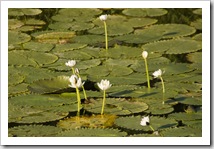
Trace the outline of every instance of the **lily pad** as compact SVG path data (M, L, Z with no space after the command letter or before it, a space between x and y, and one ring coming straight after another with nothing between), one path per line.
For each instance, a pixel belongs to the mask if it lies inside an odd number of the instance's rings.
M32 18L27 20L26 20L25 24L28 25L44 25L47 23L42 20L39 20Z
M63 120L60 120L57 124L58 127L65 129L69 129L86 128L104 128L111 127L113 124L116 117L115 115L93 115L89 117L88 116L76 117L67 118Z
M167 10L159 8L136 8L132 9L134 8L128 8L130 9L126 9L122 11L122 13L128 16L142 17L149 16L151 17L160 16L167 14Z
M8 29L11 30L18 28L19 28L25 24L21 21L16 19L9 19L8 22Z
M127 117L118 117L115 121L115 125L119 126L120 127L132 130L136 130L151 131L151 128L148 126L141 126L140 124L142 117L140 116L129 116ZM155 130L161 130L169 128L174 127L178 124L177 123L175 120L167 118L161 117L152 116L151 118L150 116L150 124L153 128Z
M24 65L39 66L37 65L41 66L45 64L49 64L54 63L57 59L58 61L58 57L55 55L48 53L37 52L29 51L18 50L14 50L9 52L9 62L7 62L11 65Z
M79 60L87 60L91 59L91 55L88 54L84 52L78 50L72 50L74 51L60 52L53 53L59 56L59 58L69 59L70 61L70 59Z
M121 132L120 130L116 129L111 129L107 128L103 129L99 128L85 128L83 129L73 129L65 131L62 132L57 135L59 137L123 137L127 135L127 133L125 132Z
M8 75L8 84L9 86L16 85L23 82L25 78L23 75L16 73L14 74L12 74Z
M181 121L186 120L201 120L202 118L202 113L198 112L200 113L195 112L197 113L187 113L182 112L178 113L173 113L168 116L170 118L177 120L183 120Z
M70 87L68 85L70 84L69 77L67 76L60 76L58 77L57 77L49 79L38 80L34 82L28 87L30 91L37 93L43 94L46 93L50 93L54 92L68 88Z
M202 105L202 98L200 97L191 97L179 95L180 96L175 97L175 99L177 102L182 103L188 105Z
M158 21L157 19L147 18L131 18L126 22L125 23L125 24L134 28L146 26L154 24Z
M28 35L24 33L16 32L12 31L8 31L8 45L13 45L25 43L29 41L30 39L31 41L31 36Z
M52 44L46 43L42 43L36 42L30 41L32 42L28 42L24 44L23 45L24 49L26 49L36 51L45 51L43 52L51 51L54 47L54 45Z
M28 15L32 16L37 15L41 13L42 13L41 9L29 8L20 8L22 9L18 8L11 8L9 9L8 10L8 15L11 16L21 16Z
M15 96L27 93L28 92L29 92L27 87L28 87L29 84L23 83L13 86L9 86L8 89L8 93L9 97Z
M38 125L24 125L22 126L14 127L9 129L8 132L8 133L14 137L52 137L54 136L61 131L63 131L60 128L52 126Z
M189 53L187 56L188 61L189 61L193 63L202 63L202 52L196 52L192 53Z
M191 23L190 25L194 27L199 30L202 30L202 19L198 19L192 22Z
M105 36L101 35L79 35L77 36L73 38L72 37L72 41L76 42L77 43L81 43L91 45L103 43L105 42ZM110 42L112 39L113 38L108 38L108 42Z
M170 54L180 54L193 52L197 51L201 49L201 43L194 40L188 39L173 39L171 40L162 41L151 43L149 43L142 46L143 49L150 52L156 52Z
M111 98L107 98L106 101L105 110L104 108L104 113L108 114L121 115L130 115L128 114L138 113L144 111L148 108L147 104L142 102L131 102L124 99ZM84 105L84 109L93 113L100 113L102 108L102 99L98 99L93 102Z
M177 128L169 129L161 132L161 134L165 137L202 137L202 131L201 129L197 129L189 127L179 127Z
M54 50L53 48L53 52L65 52L77 49L81 49L87 46L87 44L75 43L69 43L67 44L56 44Z

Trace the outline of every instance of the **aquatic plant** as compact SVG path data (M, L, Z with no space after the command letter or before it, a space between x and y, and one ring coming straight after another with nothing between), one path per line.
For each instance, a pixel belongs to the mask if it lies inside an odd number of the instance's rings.
M102 22L103 20L105 31L105 40L106 46L106 50L108 50L108 41L107 28L106 22L107 18L107 14L103 15L102 15L99 17Z
M148 52L147 51L143 51L142 53L142 57L143 57L145 61L145 65L146 69L147 79L148 89L150 89L150 81L149 77L148 66L147 62Z

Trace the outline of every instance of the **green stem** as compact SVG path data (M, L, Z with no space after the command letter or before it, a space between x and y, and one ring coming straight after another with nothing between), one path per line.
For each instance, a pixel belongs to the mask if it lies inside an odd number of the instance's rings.
M162 84L163 89L163 93L165 93L165 89L163 80L161 76L160 77Z
M148 67L146 58L144 59L145 61L145 65L146 69L147 79L148 88L150 89L150 82L149 78Z
M102 116L104 112L105 100L106 98L105 91L104 89L103 100L102 107L101 114Z
M153 127L150 125L149 126L153 132L155 131Z
M73 66L72 69L72 73L75 74L75 71Z
M106 50L108 50L108 43L107 30L107 26L105 21L102 22L104 22L105 34L105 38L106 46Z
M80 110L81 102L80 95L78 87L76 87L77 98L78 104L77 115L79 118L80 114Z
M86 92L84 88L84 85L82 85L82 87L84 95L85 100L87 100L87 97ZM80 79L80 75L78 74L77 75Z

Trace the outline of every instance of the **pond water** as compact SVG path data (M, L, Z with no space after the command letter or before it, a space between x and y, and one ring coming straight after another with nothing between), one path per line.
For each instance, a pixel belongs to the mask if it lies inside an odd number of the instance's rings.
M9 40L8 49L8 73L9 83L8 116L9 126L8 137L67 137L71 136L128 137L202 137L202 9L136 9L73 9L15 9L9 8L8 29ZM69 86L71 83L69 79L74 72L78 77L73 82L76 86L80 77L84 83L83 88L80 84L76 89ZM105 79L110 81L111 86L105 86L107 82L102 85L109 88L103 91L98 83ZM76 64L72 68L64 64L70 60L75 60ZM107 14L107 20L100 20L99 16ZM148 123L141 122L144 117L150 118ZM72 71L78 68L79 73ZM148 53L142 56L143 51ZM103 107L104 97L106 102ZM79 103L78 97L80 97L81 103Z

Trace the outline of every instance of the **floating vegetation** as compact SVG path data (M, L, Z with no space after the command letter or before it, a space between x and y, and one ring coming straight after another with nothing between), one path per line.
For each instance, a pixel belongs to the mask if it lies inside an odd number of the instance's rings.
M177 9L143 8L104 9L90 8L70 8L50 9L20 8L9 8L8 13L8 109L8 120L9 124L8 137L141 137L202 137L202 131L202 9L180 9L177 15ZM46 19L48 13L50 20ZM176 20L177 16L183 16Z

